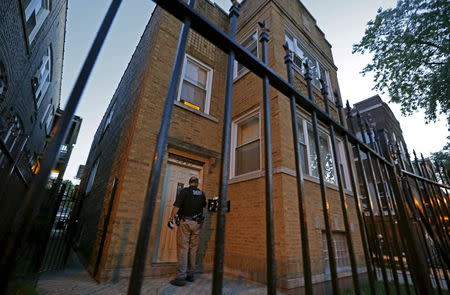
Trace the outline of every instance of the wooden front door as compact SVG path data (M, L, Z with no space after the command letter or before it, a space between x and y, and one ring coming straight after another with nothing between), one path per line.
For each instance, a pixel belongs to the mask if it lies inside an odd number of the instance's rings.
M177 262L176 239L176 227L171 230L167 225L167 224L176 196L180 190L189 185L188 181L190 177L195 176L200 179L200 167L189 165L185 166L185 165L169 162L167 166L161 201L161 209L159 217L159 226L158 230L159 234L159 242L158 244L155 262L160 263L170 263Z

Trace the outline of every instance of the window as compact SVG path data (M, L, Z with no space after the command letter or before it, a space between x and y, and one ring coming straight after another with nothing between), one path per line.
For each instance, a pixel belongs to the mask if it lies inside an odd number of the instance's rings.
M302 171L306 174L315 177L319 177L316 151L314 139L314 134L312 126L299 112L297 118L299 134L299 145L301 157L301 163ZM326 131L319 127L319 134L320 154L324 169L324 177L326 182L337 184L335 161L332 151L331 139ZM337 137L338 145L337 143L338 153L341 159L339 168L343 179L344 188L351 191L347 161L345 155L343 142Z
M106 119L103 130L102 134L103 133L104 133L110 124L113 116L114 114L114 109L115 105L114 103L110 110Z
M233 134L232 155L232 165L234 169L231 169L232 173L232 176L237 176L256 171L261 170L260 159L261 155L260 127L260 116L259 111L245 116L233 122L232 130Z
M2 133L1 132L3 142L10 152L13 152L14 148L23 137L23 130L22 125L18 116L14 116L7 119L6 122L5 126Z
M90 172L85 192L86 194L90 192L92 188L93 183L96 176L97 168L98 170L99 159L97 159L94 163Z
M211 92L212 78L213 70L199 61L187 55L186 54L179 90L178 101L189 107L208 114L209 113Z
M29 43L31 44L34 39L42 26L50 11L50 0L30 0L21 2L28 2L28 6L27 4L24 12L26 25L26 31Z
M334 250L336 265L338 271L346 270L350 268L350 262L349 255L346 238L345 233L333 232L332 235ZM330 269L328 251L327 240L325 232L322 233L323 246L324 268L325 273L330 273Z
M46 129L47 135L49 135L51 131L52 127L52 125L54 117L54 108L51 108L51 112L47 115L46 124Z
M246 48L249 52L258 57L258 32L254 31L251 35L245 38L241 43L242 46ZM236 78L241 76L246 73L249 70L246 68L241 64L237 62L235 62L235 68L234 66L235 71L234 76Z
M51 51L51 47L49 46L46 53L43 57L40 65L35 75L32 79L32 84L34 92L37 107L38 109L45 95L50 84L51 78L51 62L52 56Z
M50 103L47 107L45 112L41 119L40 123L45 126L46 130L46 134L49 135L52 127L52 123L54 118L54 109Z
M301 41L290 33L286 31L285 38L285 42L288 44L289 48L293 53L293 63L295 67L303 76L305 73L304 62L307 61L310 67L310 71L312 78L312 85L313 85L320 90L321 88L321 84L319 80L322 79L326 84L329 95L328 96L329 100L334 101L334 92L332 89L331 81L329 71L320 63L318 58L313 55L309 53L311 51L304 48L306 48Z

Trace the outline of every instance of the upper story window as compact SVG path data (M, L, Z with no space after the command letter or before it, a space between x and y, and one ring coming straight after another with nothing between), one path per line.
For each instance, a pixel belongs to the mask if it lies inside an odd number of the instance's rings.
M24 11L26 26L26 31L29 43L31 44L34 39L42 26L50 11L50 0L21 0L24 8L25 8L25 13Z
M231 176L237 176L260 170L261 166L260 162L261 156L261 145L260 122L260 116L259 111L255 111L238 119L233 122L232 127L233 138L231 156L232 154L232 162Z
M92 188L96 175L99 163L99 159L97 158L93 165L91 170L89 176L86 187L85 192L86 194L90 192Z
M310 67L310 71L312 78L312 85L321 90L320 78L326 83L328 94L328 98L332 101L334 101L334 92L332 88L331 80L329 71L320 63L318 58L311 54L309 50L305 49L307 47L290 33L286 31L285 38L285 42L288 44L289 48L293 53L293 63L296 69L303 75L305 74L304 62L308 61L307 62Z
M36 101L37 109L40 105L49 87L51 79L51 67L52 55L51 46L49 46L46 52L42 58L41 63L32 80L32 84Z
M46 130L46 134L49 135L51 131L53 121L54 117L54 109L52 105L53 104L49 104L42 118L41 119L41 124L45 126Z
M240 44L244 47L251 53L257 57L259 57L258 44L258 33L257 31L253 31L250 35L243 39L242 43ZM234 77L236 78L241 76L247 72L249 72L247 68L241 64L237 62L235 62L234 73Z
M109 111L108 115L105 122L102 133L103 134L109 126L112 120L112 118L114 114L115 109L115 105L114 103Z
M24 139L23 129L22 124L18 116L15 115L15 116L8 118L4 124L5 125L2 129L0 133L2 139L6 147L8 148L9 152L13 153L15 151L15 147L19 145L19 143L23 141Z
M8 89L8 82L6 70L3 63L0 60L0 100L4 99L6 95L6 93Z
M185 105L199 111L209 114L213 71L211 68L190 56L186 55L179 89L178 100Z
M301 157L300 161L302 170L306 174L318 178L319 174L316 149L314 139L313 125L302 116L298 115L299 145ZM319 126L319 139L320 153L322 162L325 181L330 183L337 184L335 159L332 152L331 139L327 132ZM337 139L337 145L340 162L339 168L343 179L344 189L351 190L349 178L349 172L345 154L344 151L344 143L339 139Z

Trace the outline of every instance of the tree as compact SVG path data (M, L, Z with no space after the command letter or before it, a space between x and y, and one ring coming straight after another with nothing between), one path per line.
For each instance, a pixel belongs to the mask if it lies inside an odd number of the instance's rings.
M449 141L444 147L441 151L435 152L431 154L431 157L435 163L437 163L440 167L436 168L439 169L442 173L446 173L446 175L450 176L450 135L448 138ZM444 176L443 182L446 182L447 178Z
M409 115L419 109L424 109L426 122L435 121L438 114L445 114L450 126L450 4L449 0L398 0L396 7L384 10L380 7L374 20L368 22L365 34L359 43L353 45L353 53L363 53L368 52L373 54L372 61L362 71L363 75L373 71L375 83L374 90L387 91L391 98L391 102L400 103L403 115Z

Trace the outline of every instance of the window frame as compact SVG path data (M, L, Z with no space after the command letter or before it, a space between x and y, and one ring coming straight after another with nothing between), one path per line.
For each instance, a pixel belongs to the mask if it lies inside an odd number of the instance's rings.
M51 7L51 0L31 0L28 5L24 8L23 13L27 42L31 44L41 29L45 21L50 13ZM28 33L27 24L34 12L35 22L33 29ZM38 2L41 2L41 7L36 13L36 7Z
M45 96L52 81L52 53L52 49L50 44L46 50L46 54L42 57L40 65L32 79L37 79L41 76L40 73L44 72L44 79L41 81L38 80L39 84L36 88L33 84L33 94L35 99L36 107L38 110ZM48 72L46 69L46 65L48 61Z
M335 262L337 271L346 271L351 270L351 264L350 259L349 250L346 238L346 231L332 231L332 241L333 245ZM331 270L330 269L327 240L325 231L322 231L322 246L323 264L324 274L330 274ZM345 246L345 249L342 249L340 246L342 242ZM339 267L340 262L345 262ZM345 253L345 256L341 256L342 253ZM335 238L339 236L339 239Z
M99 164L99 157L97 157L90 169L89 174L86 185L85 190L85 194L89 194L91 191L96 178Z
M293 48L289 48L293 55L293 59L297 54L304 62L305 58L305 54L309 55L313 58L315 62L315 66L318 70L317 73L318 77L317 82L319 84L316 84L313 72L312 75L312 85L321 92L320 78L327 84L328 98L331 102L335 103L334 91L332 89L331 77L330 73L330 69L322 63L320 58L309 48L304 41L300 38L290 29L286 26L285 31L284 39L286 43L289 35L292 37ZM293 62L294 69L304 77L304 71L305 71L303 63L300 68L296 63ZM322 75L322 69L325 74L325 77L321 77ZM303 57L297 53L302 52Z
M258 59L260 58L259 39L258 41L259 36L259 32L257 28L253 28L247 32L246 33L242 38L239 38L240 41L238 41L241 45L249 38L252 36L256 35L256 58ZM235 82L237 80L239 79L249 72L249 69L245 67L241 73L238 73L238 67L239 63L236 59L234 62L233 78ZM244 48L248 49L247 47Z
M263 156L262 151L262 124L260 108L258 108L251 110L240 116L232 121L231 132L231 139L232 137L230 148L231 148L230 155L230 179L241 177L252 174L261 172L263 168L262 165L262 160ZM237 144L238 127L240 123L242 123L256 116L258 116L258 120L259 154L260 152L259 159L259 169L245 173L237 175L235 170L236 166L236 151L238 147Z
M305 162L306 173L307 177L311 177L315 179L319 179L319 177L312 174L312 169L310 163L311 152L311 148L315 148L314 142L310 147L310 143L308 133L308 124L312 124L305 114L299 109L297 109L297 120L301 120L303 131L304 144L306 148L306 159L303 159ZM337 142L338 154L340 158L341 165L343 166L343 175L342 175L344 183L344 189L349 192L353 192L350 183L350 171L348 165L347 160L345 156L344 144L342 138L336 137ZM331 182L326 179L325 178L325 182L333 185L338 186L337 173L336 169L341 168L337 166L337 162L334 156L332 148L331 137L328 131L319 123L319 132L323 132L327 136L328 146L332 161L333 165L333 169L335 182Z
M176 101L182 104L181 99L181 95L183 83L185 80L185 76L188 59L194 64L198 65L200 68L204 68L207 72L206 93L205 100L205 104L204 111L199 110L192 108L194 110L199 112L204 113L209 115L212 92L213 70L212 68L199 60L190 55L186 53L184 58L182 70L177 93L177 97ZM190 80L186 79L187 82L192 84L197 87L201 88L192 82Z

